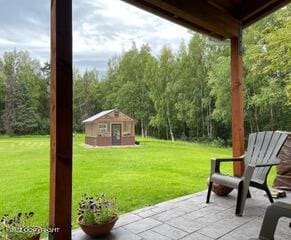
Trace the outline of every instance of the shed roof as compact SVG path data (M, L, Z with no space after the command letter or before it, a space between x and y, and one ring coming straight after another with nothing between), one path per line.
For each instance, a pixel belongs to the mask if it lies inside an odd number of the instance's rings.
M110 113L116 110L117 111L122 112L118 109L109 109L111 110L107 110L97 113L96 115L92 116L89 118L81 122L84 123L92 122L100 118L105 116ZM135 119L131 117L124 113L123 114L125 115L133 121L135 121Z
M290 2L290 0L197 0L193 1L189 0L122 0L150 12L191 29L221 40L233 37L237 37L242 29L252 24L267 15L282 7Z
M117 109L110 109L112 110L108 110L100 112L93 116L83 121L82 123L92 122L112 112Z

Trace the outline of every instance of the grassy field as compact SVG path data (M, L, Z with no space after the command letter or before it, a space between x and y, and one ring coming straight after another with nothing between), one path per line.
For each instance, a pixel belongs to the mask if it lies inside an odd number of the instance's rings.
M141 146L133 148L119 148L95 149L83 147L84 135L75 135L74 140L74 161L73 184L73 211L74 227L76 227L76 211L77 204L83 193L93 194L98 193L105 193L109 196L113 196L117 198L122 213L169 199L206 189L206 180L209 174L210 158L215 157L230 156L231 148L220 148L195 143L175 142L140 138ZM34 136L32 137L0 137L0 186L1 190L0 199L0 216L4 213L14 213L18 211L34 211L36 224L47 224L48 215L49 149L49 136ZM228 165L225 170L230 171L232 165Z

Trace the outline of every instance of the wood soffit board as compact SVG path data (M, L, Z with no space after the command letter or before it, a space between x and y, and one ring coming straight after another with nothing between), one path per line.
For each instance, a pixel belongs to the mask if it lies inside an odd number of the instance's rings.
M218 39L222 40L237 36L238 36L241 29L249 26L264 17L284 6L288 4L291 0L194 0L122 0L125 2L129 3L154 14L188 28Z

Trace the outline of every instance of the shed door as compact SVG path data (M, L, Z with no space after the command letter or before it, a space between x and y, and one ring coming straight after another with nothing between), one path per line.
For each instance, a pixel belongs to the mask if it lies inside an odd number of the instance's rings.
M121 145L121 124L112 124L112 145Z

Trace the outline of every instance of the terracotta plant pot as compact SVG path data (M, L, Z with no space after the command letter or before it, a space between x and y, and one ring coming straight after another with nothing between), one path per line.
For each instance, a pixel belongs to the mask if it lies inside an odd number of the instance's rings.
M221 196L227 196L231 191L232 193L233 188L232 188L225 186L215 183L213 183L212 191L218 195Z
M115 218L108 222L103 224L98 224L86 225L79 222L79 224L81 228L85 233L91 237L96 237L108 234L111 230L115 224L118 219L118 217Z
M232 188L225 186L215 183L213 183L212 187L212 191L215 193L220 196L227 196L231 191L232 193L233 188ZM209 177L207 180L207 187L209 184Z

